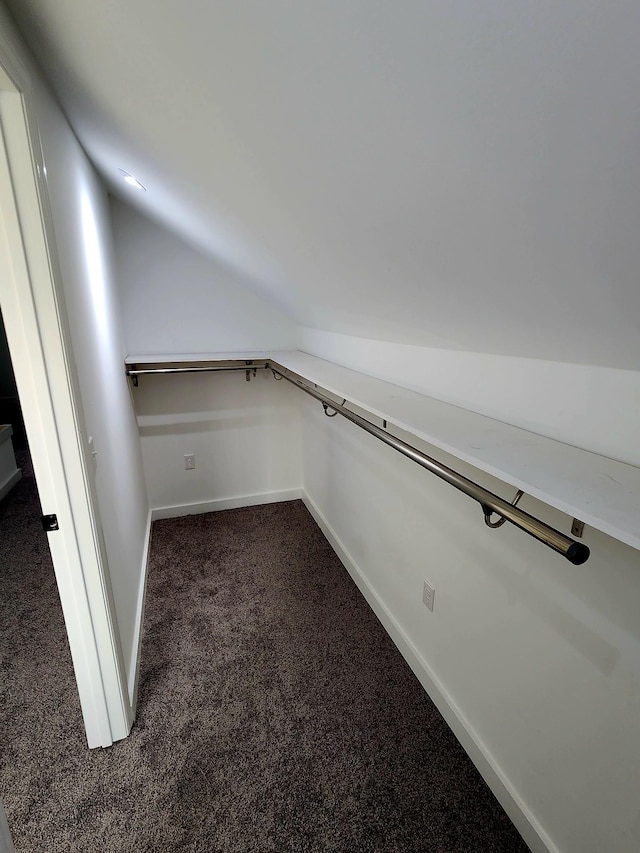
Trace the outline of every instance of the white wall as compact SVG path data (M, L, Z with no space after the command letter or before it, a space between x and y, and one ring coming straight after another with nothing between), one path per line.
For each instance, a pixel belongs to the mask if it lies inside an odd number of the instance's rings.
M277 382L263 370L247 383L243 372L189 376L141 377L135 396L148 490L155 518L300 497L301 483L301 448L298 392L283 382ZM183 456L188 453L195 453L196 466L195 470L185 470Z
M632 0L604 4L595 0L405 2L253 0L186 4L198 14L157 15L155 0L113 0L98 5L81 0L9 0L23 26L28 26L85 144L115 185L120 167L136 173L150 189L137 203L260 281L265 289L293 307L305 324L350 334L431 346L640 369L639 196L636 167L640 156L640 65L637 61L640 5Z
M590 528L583 539L592 548L589 562L576 568L508 524L496 532L486 529L478 505L339 418L328 421L319 405L305 399L303 417L303 487L313 508L379 614L474 759L505 795L503 803L533 849L576 853L635 853L640 843L640 813L636 797L640 765L640 736L637 725L640 700L638 604L640 600L640 553ZM637 423L638 375L627 372L388 344L307 330L302 335L303 350L499 418L638 464L633 425ZM425 451L500 494L504 484L424 444ZM527 496L521 506L560 529L570 530L571 519ZM435 611L431 615L421 601L423 579L436 586Z
M580 364L432 348L360 338L312 329L302 329L300 348L309 353L445 401L578 447L638 466L640 462L638 427L640 420L640 372Z
M113 199L112 209L127 348L130 354L222 352L296 348L297 344L297 325L247 282L236 277L224 266L191 246L172 233L121 202Z
M130 682L135 659L148 507L136 426L123 367L124 349L122 341L120 304L112 268L113 248L107 195L58 106L47 90L32 59L16 37L13 47L33 78L35 117L43 151L62 289L59 295L70 333L69 347L76 367L85 443L88 455L88 437L93 436L97 455L94 468L99 518L103 532L116 617L127 674ZM122 471L128 484L123 488Z
M637 617L640 594L640 555L634 550L591 529L584 536L593 553L586 565L576 567L509 525L490 532L477 504L342 419L326 419L320 406L305 398L303 432L304 490L348 560L383 621L414 664L420 678L483 771L502 780L514 801L502 800L533 850L544 850L539 838L545 839L549 850L575 853L636 853L640 844L640 814L637 795L640 766L640 734L637 723L640 706L640 629ZM490 489L500 492L504 484L423 444L425 450ZM522 508L568 531L571 519L526 496ZM430 613L421 601L424 578L436 586L434 613Z
M195 376L143 377L133 393L138 420L149 498L156 517L297 497L301 486L300 428L297 392L262 372L246 383L244 372ZM248 351L295 348L298 330L289 318L244 282L234 278L225 268L124 204L113 199L112 209L127 341L130 354L165 354ZM196 454L196 469L185 471L183 456L188 453Z

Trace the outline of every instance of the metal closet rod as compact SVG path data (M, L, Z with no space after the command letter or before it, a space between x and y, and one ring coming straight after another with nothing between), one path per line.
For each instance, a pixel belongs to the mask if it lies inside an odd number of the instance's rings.
M346 408L346 400L339 404L306 383L296 374L274 361L264 359L238 360L229 359L228 363L203 366L167 367L152 367L140 368L136 365L128 366L126 372L136 384L139 375L200 373L242 370L248 372L268 368L278 377L282 377L322 403L328 415L327 409L331 409L334 414L339 414L480 503L488 526L497 528L504 520L508 521L562 555L573 564L580 565L588 559L590 552L586 545L574 540L484 488L369 421ZM491 522L490 517L494 512L500 516L499 522Z
M201 373L245 370L247 382L252 371L254 375L258 369L265 369L267 365L266 359L230 359L225 363L213 364L202 366L176 366L162 367L152 366L141 368L134 364L126 367L126 375L132 378L133 385L137 388L139 376L145 375ZM169 364L171 362L158 362L158 364L163 363Z
M276 362L270 361L266 366L271 369L275 377L282 377L322 403L327 414L327 408L345 418L456 488L469 496L481 504L487 524L496 527L498 523L490 522L491 513L496 513L563 556L573 564L578 565L582 564L589 558L590 550L584 543L577 542L559 531L511 504L450 468L444 465L345 407L346 399L342 404L334 402L315 388L308 385L297 375L290 373L288 369Z
M126 373L128 376L135 377L142 375L169 374L178 374L208 372L218 372L227 371L264 369L267 365L266 360L262 360L242 361L230 360L228 364L201 366L169 367L157 367L139 368L135 365L126 368Z

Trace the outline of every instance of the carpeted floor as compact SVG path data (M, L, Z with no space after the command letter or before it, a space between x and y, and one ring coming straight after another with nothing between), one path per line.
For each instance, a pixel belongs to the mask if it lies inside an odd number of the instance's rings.
M70 851L187 851L384 853L526 853L526 847L364 601L300 501L157 522L154 526L141 672L138 718L130 737L107 750L87 751L62 618L32 477L25 477L0 505L0 798L5 804L18 853Z

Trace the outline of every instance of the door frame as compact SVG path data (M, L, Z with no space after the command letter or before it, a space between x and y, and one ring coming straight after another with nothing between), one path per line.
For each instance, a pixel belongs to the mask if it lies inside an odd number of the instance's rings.
M32 78L4 33L0 32L0 269L0 301L43 514L56 514L60 528L47 534L61 601L89 747L108 746L129 733L133 720L118 629L112 599L105 548L89 466L89 449L85 447L82 415L56 256L53 226L48 200L46 173L35 116L35 96Z

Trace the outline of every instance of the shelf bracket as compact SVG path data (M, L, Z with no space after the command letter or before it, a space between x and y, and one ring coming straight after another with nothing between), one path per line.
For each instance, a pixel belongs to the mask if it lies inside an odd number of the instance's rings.
M574 518L572 523L571 532L574 536L581 539L584 531L584 522Z

